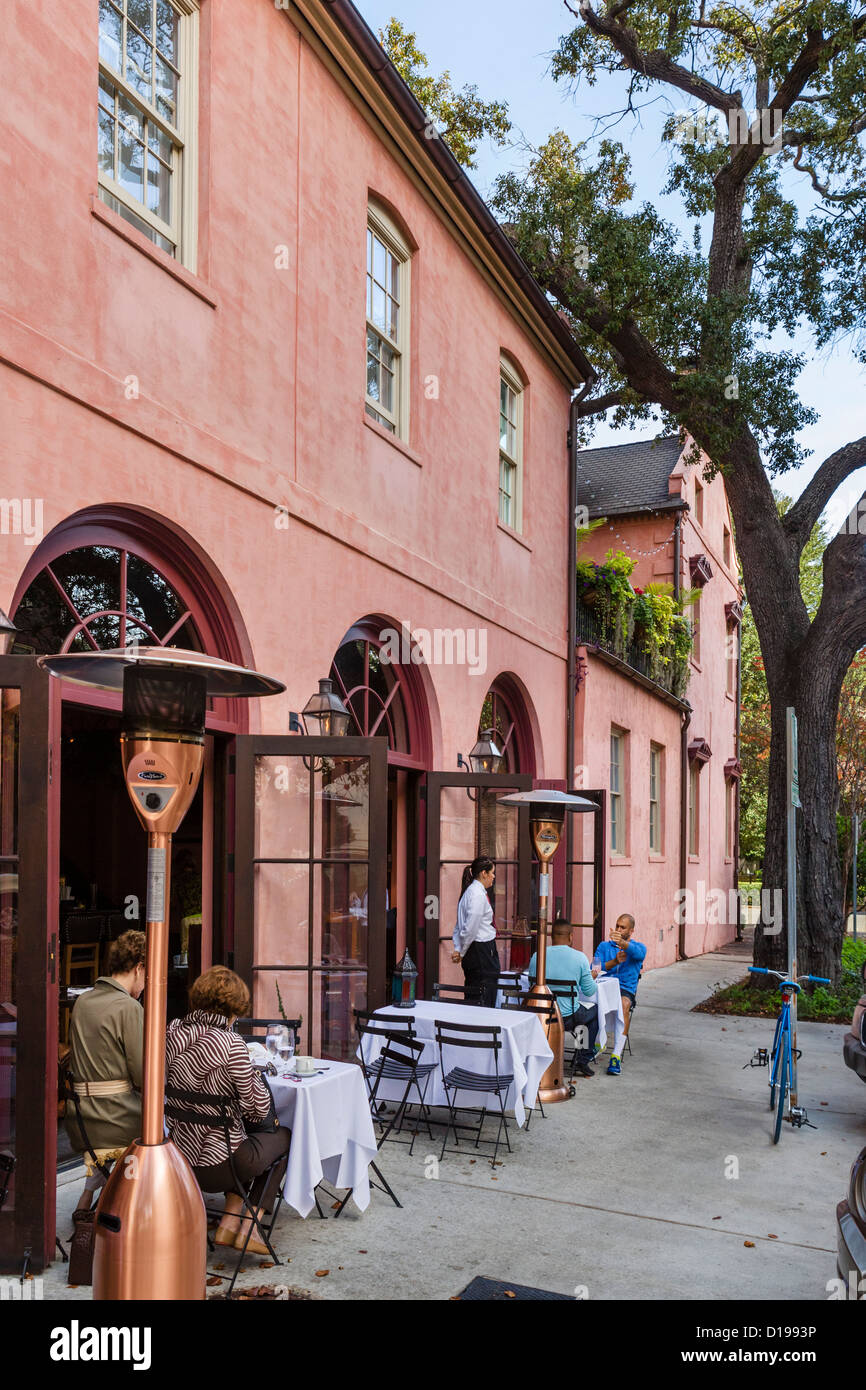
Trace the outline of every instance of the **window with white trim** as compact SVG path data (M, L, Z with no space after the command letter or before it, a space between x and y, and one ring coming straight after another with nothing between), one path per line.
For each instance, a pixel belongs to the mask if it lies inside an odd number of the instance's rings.
M390 432L404 439L408 439L408 353L410 248L396 226L379 205L371 205L368 212L366 281L366 413Z
M700 850L700 766L697 760L692 759L689 766L689 796L688 851L690 855L698 857Z
M725 844L725 857L730 860L733 856L734 813L735 801L735 784L733 779L727 778L725 784L725 811L726 821Z
M612 730L610 737L610 773L609 790L610 812L610 852L614 855L624 855L626 851L626 826L625 822L626 810L625 783L625 735L622 731Z
M517 531L522 530L523 403L524 385L512 364L503 356L500 365L500 429L499 452L499 521Z
M198 5L192 0L99 0L98 178L100 200L166 252L194 271L196 215L195 154L196 137Z
M662 823L661 808L662 786L662 766L663 748L651 742L650 749L649 807L649 848L651 853L662 854Z

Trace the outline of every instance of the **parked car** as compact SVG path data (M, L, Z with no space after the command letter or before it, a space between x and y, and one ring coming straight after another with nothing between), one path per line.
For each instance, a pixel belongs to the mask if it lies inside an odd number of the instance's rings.
M866 1147L854 1162L851 1172L847 1198L837 1205L837 1273L848 1290L855 1290L847 1296L866 1300Z
M861 1080L866 1081L866 992L861 997L855 1011L851 1029L843 1038L843 1056L846 1064ZM866 984L866 962L864 962L861 973Z

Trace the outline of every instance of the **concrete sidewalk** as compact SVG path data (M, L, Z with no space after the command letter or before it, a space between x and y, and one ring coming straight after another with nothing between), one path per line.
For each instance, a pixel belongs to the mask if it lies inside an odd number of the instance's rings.
M238 1284L289 1283L328 1299L449 1299L477 1274L592 1299L826 1299L826 1282L835 1276L835 1204L845 1195L851 1162L866 1142L866 1087L842 1064L843 1025L801 1024L800 1100L818 1129L784 1130L777 1148L771 1142L766 1072L742 1068L756 1047L771 1043L771 1021L720 1017L690 1012L716 986L742 977L750 959L725 954L705 956L646 974L633 1028L633 1056L626 1056L621 1076L578 1080L575 1099L535 1114L529 1131L512 1131L513 1150L494 1171L481 1152L447 1153L434 1177L439 1146L420 1136L411 1159L406 1145L387 1143L380 1164L404 1206L400 1211L379 1191L363 1215L350 1203L339 1220L301 1219L285 1208L278 1226L278 1253L288 1264L264 1270L254 1258ZM90 1299L90 1289L68 1290L63 1265L57 1262L44 1276L44 1297ZM65 1242L80 1183L59 1189L58 1232Z

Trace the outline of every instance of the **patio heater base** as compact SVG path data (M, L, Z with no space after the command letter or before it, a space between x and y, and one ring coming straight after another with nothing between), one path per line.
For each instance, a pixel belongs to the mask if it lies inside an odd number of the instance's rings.
M572 1098L574 1093L571 1087L564 1079L564 1030L557 1002L555 1017L546 1027L548 1042L554 1054L553 1059L541 1078L537 1095L542 1104L552 1104ZM545 984L538 983L529 990L529 997L548 1000L555 997L551 989Z
M202 1195L188 1162L169 1139L158 1145L146 1145L136 1139L115 1166L98 1205L94 1243L93 1300L201 1301L205 1296L206 1262L206 1212Z

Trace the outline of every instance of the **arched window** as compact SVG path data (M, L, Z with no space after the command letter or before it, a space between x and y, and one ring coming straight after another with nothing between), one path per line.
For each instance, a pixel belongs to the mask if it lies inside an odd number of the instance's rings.
M416 667L390 659L391 644L386 651L384 633L394 634L398 629L386 620L371 618L355 624L345 636L334 658L330 674L335 689L351 712L350 734L363 737L387 736L389 745L389 761L393 764L422 768L429 766L430 740L422 686Z
M479 736L483 730L493 729L497 736L498 745L504 756L501 771L505 773L535 773L535 762L531 731L523 699L515 684L506 676L501 676L491 685L483 703L478 728Z
M92 545L69 550L47 563L26 590L15 612L16 650L38 654L115 649L134 642L154 646L172 646L201 651L205 648L190 609L163 573L133 551L109 545Z

